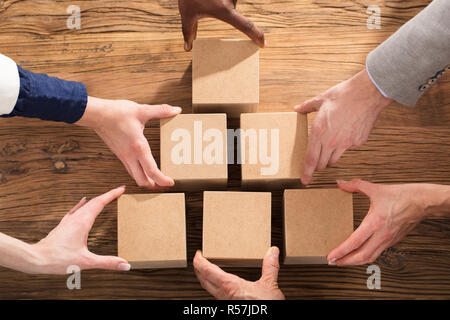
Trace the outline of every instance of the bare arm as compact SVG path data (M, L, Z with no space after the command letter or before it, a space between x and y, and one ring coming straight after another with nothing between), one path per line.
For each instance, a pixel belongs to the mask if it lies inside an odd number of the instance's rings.
M96 218L106 205L121 195L125 190L124 186L110 191L89 201L84 198L64 216L59 225L50 232L47 237L35 244L29 244L1 233L0 234L0 266L31 274L66 274L68 266L77 265L81 270L88 269L104 269L126 271L130 270L130 266L127 261L121 258L112 256L99 256L89 251L87 247L87 238Z

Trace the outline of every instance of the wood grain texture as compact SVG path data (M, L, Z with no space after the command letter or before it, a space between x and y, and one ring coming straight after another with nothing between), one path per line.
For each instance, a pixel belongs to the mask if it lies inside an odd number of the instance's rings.
M134 100L143 103L167 103L183 106L186 113L191 111L191 53L184 53L180 21L175 0L107 1L62 1L0 0L0 52L16 60L22 67L71 80L84 81L90 95ZM269 47L261 51L261 111L287 111L297 104L348 78L364 67L366 54L428 4L426 0L391 1L369 0L288 0L280 1L239 1L238 8L265 31ZM128 184L127 193L146 192L136 186L120 163L97 136L90 129L29 119L0 119L0 231L30 243L38 241L54 227L65 213L84 196L92 197L119 185ZM450 184L450 78L446 74L420 100L414 109L394 104L383 111L367 144L354 151L348 151L335 166L317 173L311 187L332 187L337 179L363 178L375 182L397 183L424 182ZM366 267L339 268L324 266L281 266L280 286L288 298L394 298L421 298L448 299L450 295L450 220L426 220L403 241L385 252L376 262L382 270L382 290L372 291L366 288ZM202 212L202 193L187 193L187 228L189 268L180 270L133 271L128 273L101 271L82 272L82 290L68 291L65 276L31 276L0 268L0 298L78 298L183 299L212 298L200 286L193 273L192 258L201 244ZM117 254L116 203L112 203L99 216L89 237L89 248L97 254ZM199 24L199 37L245 37L220 21L206 19ZM281 202L282 191L273 192L273 244L282 246ZM375 4L381 7L382 29L369 31L366 26L366 6ZM82 8L81 30L68 30L66 7L75 3ZM354 199L355 227L359 224L370 206L367 198L356 194ZM155 155L159 159L159 122L151 122L145 131ZM250 280L258 279L260 270L239 268L232 271ZM239 190L239 168L231 166L229 190Z

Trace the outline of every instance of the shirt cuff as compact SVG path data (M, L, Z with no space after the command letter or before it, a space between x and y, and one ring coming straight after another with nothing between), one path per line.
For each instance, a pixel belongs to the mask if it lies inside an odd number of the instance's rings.
M386 98L391 99L391 97L390 97L386 94L384 92L378 85L373 78L370 73L370 71L368 67L367 62L366 63L366 70L369 77L372 82L382 95Z
M17 65L13 60L6 56L0 54L0 115L6 114L10 114L14 108L16 104L19 95L20 85L20 80Z
M83 116L87 102L87 91L85 85L79 82L68 81L60 79L43 74L34 73L23 69L17 65L18 72L20 79L20 89L17 101L13 110L7 115L2 117L22 116L25 117L38 118L44 120L72 123L76 122Z

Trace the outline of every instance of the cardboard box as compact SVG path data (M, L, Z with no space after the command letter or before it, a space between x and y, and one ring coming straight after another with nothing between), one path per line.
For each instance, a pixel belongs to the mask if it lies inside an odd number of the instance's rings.
M197 190L212 189L214 190L226 188L228 175L227 160L227 127L225 114L181 114L174 117L160 120L161 128L161 133L160 137L161 145L161 169L164 174L171 177L175 180L175 185L174 190Z
M238 118L240 113L247 112L256 112L259 101L259 47L250 40L224 39L196 39L193 44L192 81L192 94L193 112L198 113L210 113L214 112L225 113L230 117Z
M205 192L203 206L203 255L212 262L222 266L229 266L260 267L265 254L271 245L271 193L259 192Z
M352 194L338 189L304 189L302 190L285 190L284 195L284 238L285 264L328 264L326 256L334 249L350 236L353 231L353 209Z
M294 112L279 112L275 113L264 113L242 114L240 120L241 124L240 143L241 157L242 187L245 189L262 189L271 190L298 187L302 186L300 178L302 173L306 154L308 139L307 129L308 129L307 119L305 115Z
M118 201L118 255L123 258L128 260L133 269L150 268L183 268L187 266L186 251L186 233L185 210L185 201L183 193L166 193L162 194L126 194L121 196Z

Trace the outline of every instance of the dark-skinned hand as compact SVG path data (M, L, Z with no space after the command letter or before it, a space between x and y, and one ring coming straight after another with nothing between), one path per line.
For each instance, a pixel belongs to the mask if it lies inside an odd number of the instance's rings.
M198 20L202 18L209 17L215 18L225 22L233 26L244 33L255 42L259 46L263 48L265 44L264 33L259 29L247 18L235 10L237 0L178 0L180 13L182 20L182 29L185 43L184 47L186 51L191 51L193 41L196 37L197 32Z

